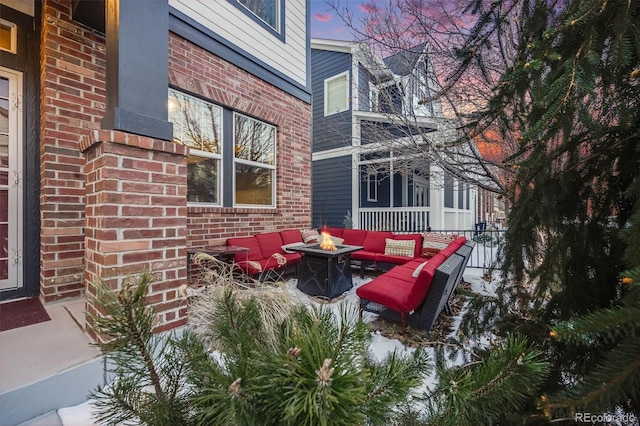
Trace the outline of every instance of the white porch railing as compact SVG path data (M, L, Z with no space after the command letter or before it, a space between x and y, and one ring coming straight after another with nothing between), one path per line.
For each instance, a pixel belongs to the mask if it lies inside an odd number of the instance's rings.
M429 226L429 207L396 207L392 208L359 208L359 221L358 228L370 230L402 232L422 232L427 230Z

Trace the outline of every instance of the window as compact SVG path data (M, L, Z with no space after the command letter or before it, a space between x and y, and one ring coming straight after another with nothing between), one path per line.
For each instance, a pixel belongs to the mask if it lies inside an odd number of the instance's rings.
M284 28L285 0L228 0L233 5L253 20L284 42L285 38Z
M376 169L369 169L367 173L367 201L377 202L378 198L378 175Z
M348 73L345 72L337 76L324 80L324 116L330 115L348 110L349 106L349 80Z
M248 205L275 206L275 180L276 166L275 162L276 138L276 127L240 114L234 113L234 147L235 205Z
M444 179L444 208L454 208L454 181L453 176L445 172Z
M200 203L221 204L222 150L222 108L194 97L169 89L168 107L169 113L169 119L173 124L173 141L191 148L187 161L187 201Z
M15 53L17 52L17 43L16 45L17 38L16 36L17 28L15 24L5 20L0 19L0 50Z
M370 84L369 89L369 110L372 112L378 112L378 108L379 90L375 85Z

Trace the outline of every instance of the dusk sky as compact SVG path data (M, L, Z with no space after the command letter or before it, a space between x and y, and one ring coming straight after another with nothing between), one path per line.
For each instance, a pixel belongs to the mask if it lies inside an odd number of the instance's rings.
M311 12L311 37L316 38L321 38L345 40L350 40L353 38L350 30L336 14L326 3L324 0L310 0ZM364 0L341 0L341 6L346 7L350 10L354 17L354 22L358 22L363 15L363 5L368 1Z

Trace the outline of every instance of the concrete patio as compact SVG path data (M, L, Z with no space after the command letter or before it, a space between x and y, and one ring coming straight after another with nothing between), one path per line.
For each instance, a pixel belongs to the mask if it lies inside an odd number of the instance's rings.
M90 345L90 340L84 332L84 298L75 300L45 305L46 310L52 320L36 324L0 332L0 424L7 426L19 424L61 407L78 404L86 400L88 392L104 380L103 362L99 349ZM29 424L55 424L56 416L41 419L44 423L33 420Z

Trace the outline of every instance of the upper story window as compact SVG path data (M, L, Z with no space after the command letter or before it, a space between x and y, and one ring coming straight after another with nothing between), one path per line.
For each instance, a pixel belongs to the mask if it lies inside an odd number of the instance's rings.
M379 91L378 87L371 83L369 83L369 110L372 112L378 112L379 108Z
M235 182L234 205L255 205L275 207L276 155L276 128L271 125L238 113L234 113L234 176Z
M349 109L349 77L348 72L346 72L324 80L324 114L325 116L345 111Z
M187 202L194 202L221 205L222 151L222 108L216 105L169 88L168 108L169 112L169 119L173 124L173 141L189 147L190 153L187 159Z
M285 0L228 0L247 15L284 41L284 26Z
M15 53L17 52L17 26L13 23L0 18L0 50Z

